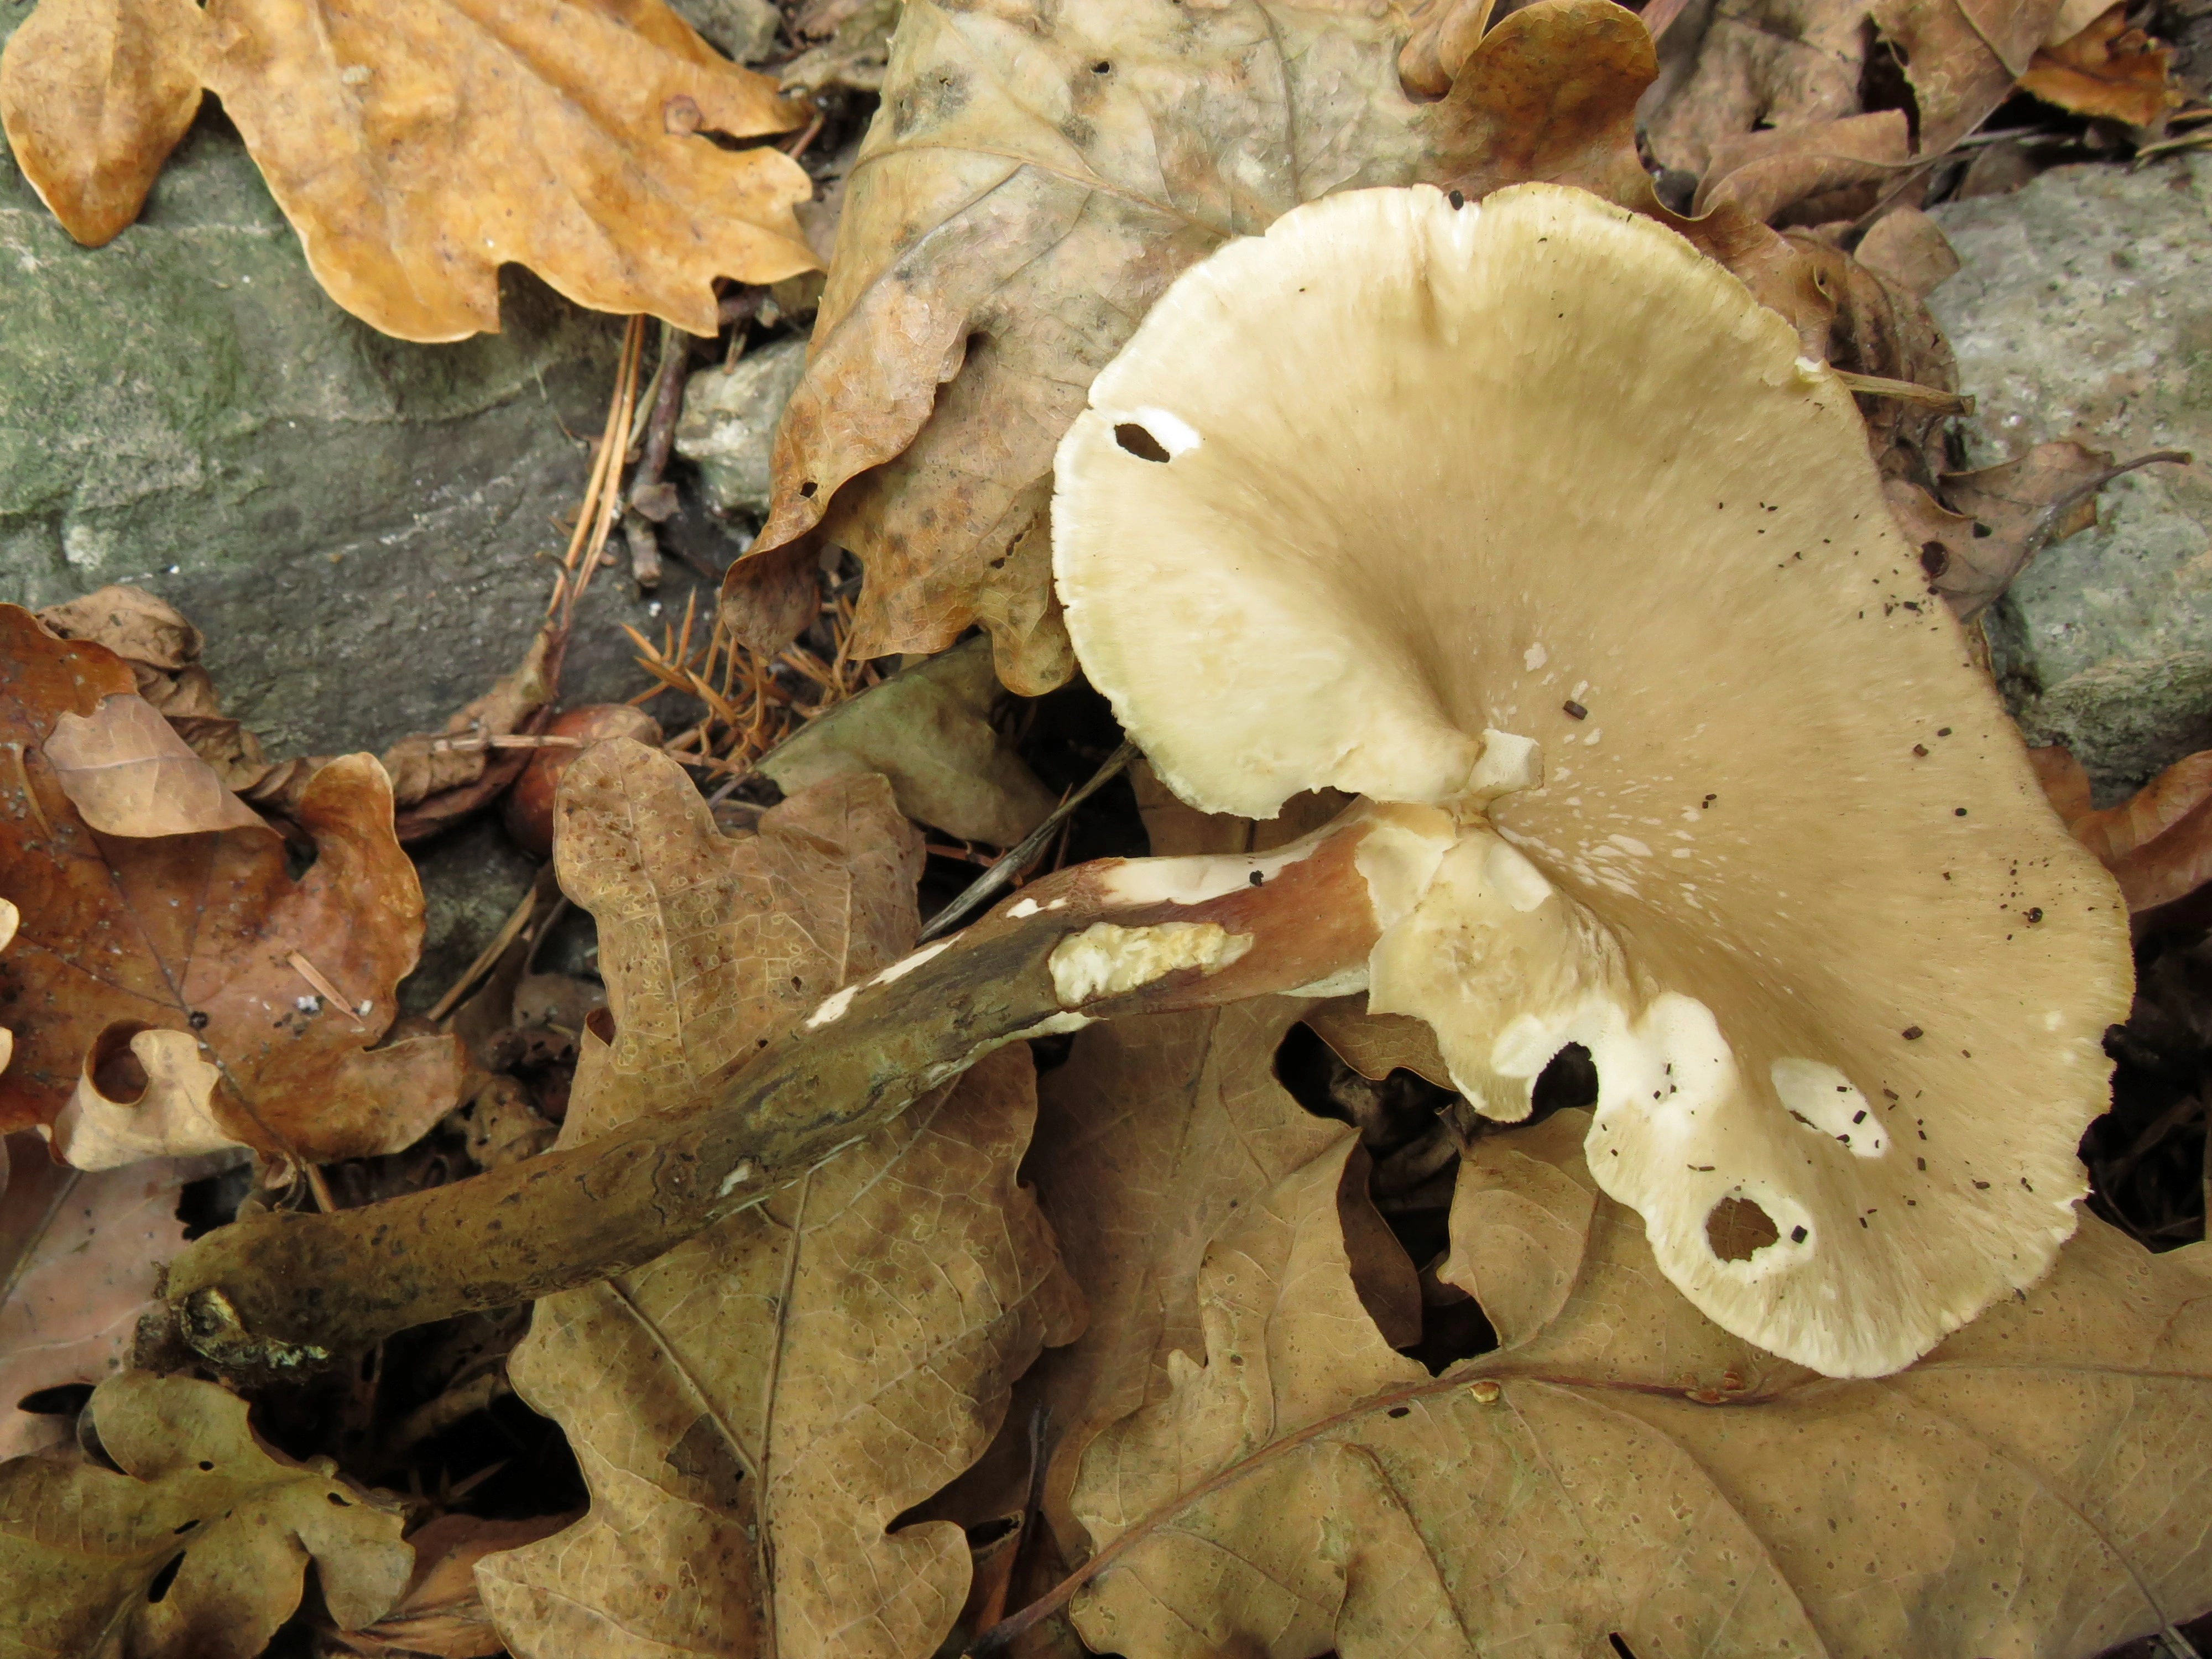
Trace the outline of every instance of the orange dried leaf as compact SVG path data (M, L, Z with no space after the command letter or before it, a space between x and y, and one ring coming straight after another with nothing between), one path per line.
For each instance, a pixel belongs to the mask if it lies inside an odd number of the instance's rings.
M2172 82L2172 50L2127 24L2127 5L2117 3L2071 38L2038 50L2019 88L2075 114L2119 121L2131 126L2147 126L2184 101L2183 93Z
M297 0L211 0L204 15L173 0L139 0L86 17L94 0L41 0L40 9L9 44L0 83L0 112L27 173L80 240L103 240L130 220L204 86L217 94L301 239L311 269L333 300L382 331L414 341L451 340L498 328L497 268L524 264L576 302L607 312L654 313L696 335L716 332L715 276L769 283L817 266L793 211L813 190L803 168L772 148L724 151L708 135L744 139L800 125L805 110L778 93L772 79L722 59L659 0L562 0L524 9L483 0L362 0L312 8ZM146 112L112 138L99 117L118 72L102 43L131 41L118 106Z
M142 840L100 835L84 820L61 787L44 750L64 714L94 714L103 698L131 695L131 668L98 645L58 641L21 609L0 605L0 892L23 896L22 929L0 965L0 984L17 1041L14 1062L0 1076L0 1127L50 1124L76 1088L101 1036L117 1024L173 1033L195 1062L219 1073L209 1110L231 1139L270 1152L325 1160L393 1151L414 1139L457 1098L464 1061L455 1039L422 1036L371 1049L395 1017L394 988L416 962L424 914L419 882L392 835L390 785L372 757L344 757L318 771L301 793L296 819L316 844L316 862L297 882L286 871L283 845L264 826ZM332 1009L289 958L300 951L349 1004Z
M198 112L203 91L193 66L203 15L192 0L45 0L0 50L0 121L15 160L42 199L75 239L90 246L104 245L135 220L155 179Z

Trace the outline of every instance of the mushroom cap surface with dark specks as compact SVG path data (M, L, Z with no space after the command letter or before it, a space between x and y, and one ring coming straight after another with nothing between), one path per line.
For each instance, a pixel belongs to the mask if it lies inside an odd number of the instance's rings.
M1640 1212L1662 1271L1728 1330L1832 1376L1887 1373L2051 1265L2086 1187L2075 1146L2107 1099L2102 1031L2127 1013L2131 981L2125 913L2113 883L2044 804L2015 731L1887 512L1852 397L1741 283L1664 228L1575 189L1530 184L1457 210L1431 188L1349 191L1304 206L1185 272L1103 373L1058 453L1054 567L1079 657L1165 781L1195 806L1266 817L1294 793L1326 785L1399 805L1364 865L1384 932L1370 965L1370 1006L1428 1019L1459 1087L1491 1116L1525 1115L1534 1077L1570 1042L1592 1051L1601 1090L1586 1150L1598 1182Z

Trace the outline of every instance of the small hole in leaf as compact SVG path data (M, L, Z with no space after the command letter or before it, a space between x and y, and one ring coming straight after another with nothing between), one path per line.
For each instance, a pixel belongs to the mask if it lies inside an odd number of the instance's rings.
M1101 60L1092 65L1092 73L1102 76L1110 74L1112 68L1111 61Z
M1940 542L1931 540L1923 544L1918 559L1924 572L1930 580L1940 578L1948 568L1950 561L1948 553Z
M181 1534L196 1528L198 1523L198 1519L189 1518L173 1528L173 1534Z
M216 1466L211 1461L203 1460L198 1463L198 1468L203 1472L211 1472Z
M1403 1419L1410 1415L1410 1407L1401 1405L1389 1408L1386 1414L1389 1418L1395 1419Z
M1972 526L1972 534L1978 538L1984 538L1990 537L1993 532L1990 526L1983 521L1976 520Z
M1778 1241L1780 1231L1772 1218L1755 1201L1732 1195L1720 1200L1707 1215L1705 1227L1708 1242L1716 1256L1724 1261L1742 1261Z
M148 1587L147 1600L149 1604L158 1604L164 1600L179 1573L186 1554L181 1552L168 1561L156 1574Z
M1608 1642L1618 1659L1638 1659L1636 1656L1621 1634L1618 1632L1609 1632Z
M58 1385L36 1390L21 1397L17 1403L17 1409L29 1414L76 1418L91 1397L94 1385L81 1382Z
M811 499L817 492L818 485L817 481L810 479L803 482L799 487L799 493L802 498Z
M1129 453L1148 462L1166 463L1170 459L1170 453L1148 429L1137 422L1121 422L1115 427L1115 436L1118 446Z
M326 1500L334 1506L342 1508L351 1507L350 1502L339 1493L334 1491L326 1493Z
M88 1066L94 1086L104 1098L122 1104L135 1104L142 1099L149 1084L149 1075L130 1046L133 1036L149 1028L138 1022L117 1021L102 1030L94 1042Z

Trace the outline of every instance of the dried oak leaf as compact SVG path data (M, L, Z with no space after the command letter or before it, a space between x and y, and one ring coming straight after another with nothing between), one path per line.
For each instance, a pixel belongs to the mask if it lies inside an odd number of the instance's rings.
M264 820L229 790L155 707L135 693L106 696L88 718L67 710L58 715L44 751L60 787L90 828L110 836L147 837L269 828Z
M0 1189L0 1460L68 1441L75 1413L31 1413L20 1403L46 1390L98 1383L121 1369L131 1348L139 1316L154 1303L160 1267L185 1242L185 1224L176 1216L181 1188L215 1172L232 1160L222 1157L153 1160L114 1171L88 1172L53 1163L46 1147L32 1135L14 1137L5 1187Z
M1215 1237L1200 1280L1206 1348L1173 1367L1169 1394L1091 1444L1073 1498L1105 1558L1074 1613L1094 1649L1153 1655L1455 1654L1510 1650L1602 1654L1615 1633L1637 1655L2086 1655L2158 1626L2212 1603L2212 1536L2173 1519L2212 1479L2212 1279L2203 1245L2156 1257L2090 1218L2038 1289L1992 1310L1909 1370L1875 1382L1828 1382L1762 1353L1711 1326L1660 1279L1632 1216L1598 1194L1580 1161L1585 1115L1564 1111L1535 1128L1476 1142L1462 1168L1445 1277L1479 1296L1504 1346L1437 1376L1387 1347L1354 1295L1336 1203L1348 1136L1236 1217Z
M1341 1125L1309 1114L1276 1079L1273 1060L1290 1027L1315 1006L1308 999L1263 998L1216 1010L1124 1018L1089 1026L1078 1035L1066 1062L1042 1078L1036 1150L1029 1166L1071 1271L1091 1309L1091 1321L1077 1341L1044 1355L1030 1382L1050 1405L1055 1449L1046 1484L1047 1516L1068 1547L1079 1540L1065 1504L1078 1453L1101 1429L1165 1393L1170 1353L1201 1342L1196 1279L1207 1239L1232 1214L1334 1143ZM1261 852L1294 839L1330 815L1334 801L1306 796L1268 823L1196 811L1171 796L1141 762L1131 773L1155 855Z
M1921 548L1922 564L1934 590L1943 595L1960 620L1968 620L1996 599L2044 547L2096 525L2096 491L2128 470L2173 458L2165 451L2116 466L2110 453L2091 450L2069 440L2039 445L2012 460L1970 472L1943 474L1937 482L1948 507L1917 484L1891 477L1884 484L1891 508L1906 538Z
M2172 50L2127 23L2125 3L2114 5L2074 36L2037 51L2019 88L2075 114L2119 121L2132 126L2147 126L2184 101L2184 94L2172 82Z
M403 1592L383 1616L357 1630L325 1632L336 1650L364 1656L368 1659L489 1659L507 1650L481 1601L473 1569L484 1556L532 1544L574 1522L572 1514L505 1521L453 1512L437 1516L407 1539L415 1553L413 1571Z
M1650 137L1655 155L1668 167L1702 176L1711 167L1716 150L1765 129L1782 131L1860 114L1859 90L1866 58L1865 0L1717 0L1689 74L1668 91L1650 120Z
M58 641L22 609L0 605L0 891L26 896L21 930L0 966L0 1003L16 1036L15 1060L0 1077L0 1129L51 1123L87 1077L107 1099L125 1103L152 1079L132 1073L131 1038L161 1032L183 1072L207 1082L210 1113L229 1138L266 1152L325 1160L394 1151L415 1139L457 1098L465 1062L450 1036L415 1037L373 1049L396 1015L395 986L416 962L424 913L419 880L392 833L390 786L373 757L344 757L316 772L298 803L297 821L315 843L316 862L296 881L287 872L283 842L265 827L142 839L100 834L70 802L44 750L64 714L94 714L103 699L132 694L130 668L96 644ZM327 1001L313 976L341 993L343 1006Z
M114 1467L46 1457L21 1457L0 1466L0 1581L10 1588L0 1611L0 1650L25 1655L125 1652L151 1659L252 1659L299 1604L306 1565L313 1559L323 1595L337 1624L352 1629L380 1617L406 1583L412 1552L401 1540L402 1510L338 1478L327 1458L300 1465L264 1447L248 1427L246 1402L209 1382L130 1371L100 1384L86 1407L101 1451Z
M2088 780L2080 764L2062 744L2029 750L2046 795L2070 833L2096 854L2116 876L2131 913L2142 913L2188 896L2212 879L2212 750L2197 752L2170 765L2126 801L2106 809L2093 810Z
M1034 1200L1014 1180L1036 1109L1030 1058L1020 1048L1000 1052L817 1170L629 1275L542 1302L509 1369L519 1392L568 1430L593 1497L586 1518L540 1544L486 1559L477 1570L484 1602L515 1654L684 1652L915 1659L933 1651L961 1609L970 1556L960 1528L942 1522L886 1531L894 1518L969 1467L997 1430L1012 1383L1043 1345L1073 1335L1080 1306ZM757 836L725 838L673 760L618 739L588 750L563 778L556 856L565 887L598 917L614 1037L587 1026L563 1142L694 1096L706 1079L736 1069L769 1033L840 985L890 965L915 932L919 842L880 776L840 777L764 813Z
M1855 216L1874 206L1875 185L1899 173L1910 153L1907 122L1902 112L1887 111L1745 134L1717 143L1692 204L1700 215L1726 202L1762 223L1814 225Z
M732 567L732 583L770 551L826 539L852 549L868 568L852 648L857 655L944 649L978 619L992 632L1000 678L1019 692L1043 691L1073 666L1049 586L1047 506L1053 451L1090 385L1172 277L1231 236L1256 233L1291 206L1338 189L1427 180L1477 194L1531 176L1649 193L1633 146L1634 98L1654 73L1648 36L1633 15L1600 0L1540 0L1489 33L1443 100L1417 103L1399 85L1399 25L1382 9L1271 3L1208 9L1148 0L1092 11L960 0L907 0L893 49L882 106L855 163L807 368L776 435L771 514L750 558ZM1641 79L1621 64L1640 53Z
M302 243L310 268L337 303L388 334L418 341L451 340L498 328L497 268L520 263L579 304L622 313L648 312L701 336L716 332L715 276L769 283L817 266L793 212L813 188L798 163L769 148L725 151L708 134L741 140L800 125L805 114L766 77L724 60L659 0L561 0L526 9L471 0L423 4L367 0L309 9L297 0L211 0L204 11L183 0L46 0L0 54L0 119L27 175L73 236L97 246L129 223L206 88L218 94Z

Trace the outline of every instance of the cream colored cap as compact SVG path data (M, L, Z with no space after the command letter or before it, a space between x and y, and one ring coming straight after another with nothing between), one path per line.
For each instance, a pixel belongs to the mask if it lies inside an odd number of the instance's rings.
M1565 1042L1591 1049L1601 1087L1587 1152L1600 1184L1640 1212L1662 1271L1707 1315L1741 1336L1834 1376L1893 1370L2051 1263L2085 1188L2075 1146L2107 1098L2101 1033L2128 1010L2127 923L2115 885L2044 805L2014 728L1886 512L1852 398L1739 283L1665 228L1577 190L1532 184L1457 209L1431 188L1347 192L1301 208L1183 274L1101 376L1057 456L1054 566L1079 656L1170 786L1198 807L1265 817L1294 792L1327 785L1418 807L1370 875L1388 928L1370 964L1372 1006L1428 1018L1462 1090L1492 1116L1524 1115L1534 1077Z

